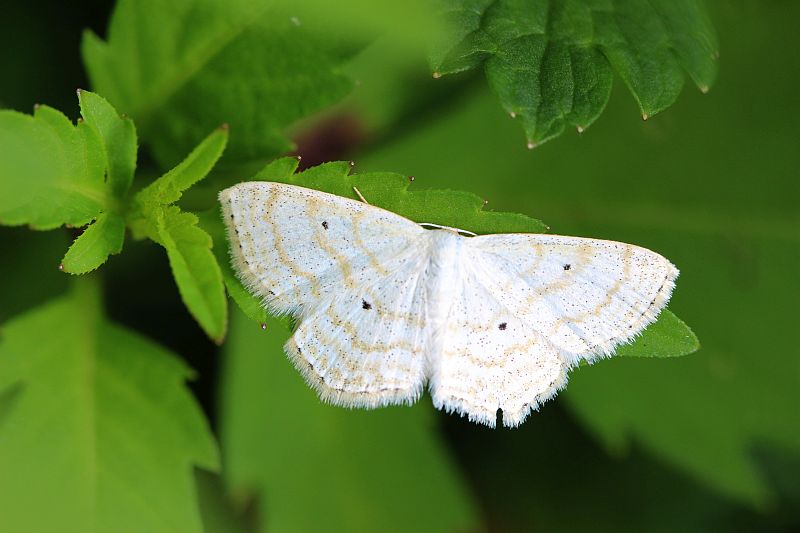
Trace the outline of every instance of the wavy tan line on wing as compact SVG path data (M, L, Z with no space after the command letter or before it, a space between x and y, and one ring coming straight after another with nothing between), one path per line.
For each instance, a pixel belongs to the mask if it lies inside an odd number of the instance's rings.
M342 275L342 281L349 289L355 289L356 285L353 280L352 266L349 261L330 244L328 238L322 234L318 227L314 225L312 240L326 253L334 260ZM309 197L306 201L308 217L315 218L320 210L320 203L318 199Z
M326 355L311 343L304 343L301 347L298 343L298 339L293 336L292 340L297 348L302 348L301 357L308 362L312 360L327 366L326 373L317 372L320 377L326 376L330 371L334 370L341 376L341 368L346 369L348 378L344 383L353 382L354 376L359 376L360 382L364 382L367 376L378 376L385 377L381 360L371 361L365 357L361 357L359 361L339 356L349 354L353 351L347 346L333 338L321 336L313 339L327 351L332 352L335 357L331 358ZM408 365L394 364L391 368L394 374L413 374L416 370ZM416 356L416 352L410 352L406 352Z
M352 337L352 344L366 353L383 353L395 348L402 349L416 354L418 350L410 343L401 341L396 341L389 344L382 342L377 342L373 344L368 344L357 339L357 331L351 321L344 319L334 312L330 305L324 314L336 325ZM420 330L423 328L420 326Z
M523 302L525 306L531 306L538 301L548 295L565 288L575 282L570 279L576 274L579 274L594 263L588 259L591 247L584 244L579 252L578 261L571 265L571 274L567 275L565 274L562 279L547 286L542 288L535 288L525 283L533 293L528 295ZM525 280L527 277L536 275L537 270L548 254L541 254L535 258L533 265L527 268L521 273L517 273L512 263L510 263L500 254L489 252L492 255L499 258L505 263L513 267L510 270L512 274L508 280L497 287L503 292L508 292L512 290L516 281L520 279ZM535 245L539 247L544 245Z
M273 237L273 243L276 251L281 259L281 263L286 265L298 277L306 279L313 295L318 298L320 296L320 292L316 277L312 273L308 272L297 266L287 253L282 242L282 238L278 232L277 228L272 215L274 210L273 207L274 200L278 193L278 188L271 188L266 204L265 211L263 218ZM299 298L299 285L294 284L291 288L293 294Z
M573 315L569 315L558 318L545 335L548 337L554 336L559 328L567 323L574 323L579 325L585 322L587 318L599 316L601 310L607 307L613 300L615 296L621 289L624 283L628 281L628 277L630 273L631 265L629 260L632 255L632 249L626 246L622 259L623 267L623 271L619 280L618 278L609 289L600 288L606 291L604 298L590 310L577 313ZM630 312L631 307L629 304L629 310L625 316Z
M376 257L365 244L361 235L360 225L361 221L364 217L364 211L358 211L353 217L353 235L356 246L367 254L371 265L380 275L387 276L389 275L389 271L384 268L379 262Z
M300 349L292 338L288 340L285 348L290 358L309 384L311 384L323 399L341 405L363 405L374 406L403 403L411 404L418 398L421 392L421 384L413 381L402 387L386 387L380 388L376 391L350 391L326 383L310 362L303 357Z
M484 364L487 362L478 356L472 354L470 348L460 348L453 350L443 350L442 357L446 359L451 359L455 357L466 359L476 366L484 369L501 367L505 365L506 361L511 355L518 354L524 355L530 353L529 348L534 345L538 344L543 340L538 332L534 332L537 336L524 343L518 343L507 346L503 351L502 357L497 363L491 364ZM494 355L492 359L498 359Z
M241 234L238 230L236 215L233 208L233 196L229 194L227 208L234 224L227 226L229 239L237 246L231 246L231 250L234 256L236 265L238 265L237 272L241 277L247 277L247 272L252 279L251 283L255 286L259 284L265 288L272 296L276 296L273 287L267 285L259 274L260 270L256 271L251 263L246 259L243 247L244 242ZM254 239L250 234L250 242L246 244L254 247ZM266 269L263 274L266 274Z

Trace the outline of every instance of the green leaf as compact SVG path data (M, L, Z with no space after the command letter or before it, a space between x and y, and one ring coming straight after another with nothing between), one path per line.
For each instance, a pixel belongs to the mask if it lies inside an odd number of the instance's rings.
M170 204L179 200L183 192L207 176L225 150L228 138L228 125L223 125L205 138L183 161L136 194L136 201L145 212L151 207Z
M214 166L225 148L228 136L227 126L222 126L209 135L178 165L137 193L128 221L135 238L147 237L160 244L166 249L173 274L183 301L192 315L215 342L222 342L227 325L227 304L225 297L222 273L212 251L212 241L208 233L197 225L199 220L194 214L182 212L177 206L169 205L180 199L183 192L206 176Z
M239 493L246 491L257 499L262 520L259 530L288 532L317 531L342 532L470 531L479 529L473 505L466 487L433 430L432 409L426 401L412 407L392 407L373 411L353 410L322 404L285 357L282 346L288 334L276 319L270 319L265 332L237 312L232 318L231 333L225 347L221 414L221 437L227 483Z
M227 306L221 270L212 251L212 240L204 230L197 226L199 218L191 213L181 212L177 207L172 206L157 211L156 223L158 234L158 241L166 249L173 274L183 301L190 312L210 338L219 343L224 339L227 324Z
M429 58L435 77L471 69L483 64L488 81L506 111L521 122L531 148L561 134L567 124L583 131L600 115L610 96L613 68L629 87L645 119L667 108L675 102L683 86L685 70L703 92L708 91L716 75L717 37L699 0L609 1L577 0L542 2L519 2L511 0L441 0L442 17L449 27L434 43Z
M50 229L66 224L80 227L95 218L108 203L104 180L106 164L102 142L95 128L82 121L76 127L61 113L46 106L38 106L33 117L13 111L0 111L0 144L3 154L0 158L0 223L10 225L29 224L36 229Z
M109 255L119 253L122 249L125 232L125 222L121 215L114 213L102 213L73 243L62 260L61 267L63 271L73 274L84 274L97 268L105 262Z
M615 356L640 357L678 357L693 353L700 349L700 342L689 327L669 310L665 308L656 322L650 325L634 343L621 346L615 352Z
M95 280L81 279L72 294L26 313L5 324L0 349L0 392L14 394L0 423L0 498L3 502L0 529L4 531L39 531L96 532L107 531L202 532L191 467L218 468L217 450L205 418L183 382L193 373L170 352L126 329L107 321L101 314Z
M136 165L137 143L135 126L129 118L121 117L113 107L102 97L92 92L79 90L78 95L81 113L87 124L96 127L102 140L108 166L107 175L107 182L113 196L117 201L122 202L126 197L133 178Z
M350 52L325 41L322 35L309 29L296 18L291 5L243 0L227 2L180 0L166 4L156 0L122 0L117 3L111 18L106 42L87 30L83 40L82 53L93 87L108 98L115 106L131 115L159 161L165 166L172 166L211 129L224 122L230 123L234 136L227 157L235 160L262 159L291 149L291 144L283 134L284 128L298 119L331 105L350 92L352 83L336 71Z
M72 245L62 261L62 269L70 273L79 274L94 270L107 260L109 255L119 253L123 244L125 227L122 215L136 162L136 135L132 121L120 117L106 101L97 95L86 91L78 91L83 120L74 127L62 113L45 106L38 106L33 118L13 112L0 112L0 142L9 153L0 164L0 223L13 224L28 223L39 229L49 229L65 224L81 226L95 220Z
M401 174L385 172L374 172L349 175L353 164L346 162L332 162L313 167L298 174L291 174L298 162L293 158L284 158L273 162L255 176L253 180L266 180L294 184L358 200L354 187L358 189L370 204L395 212L412 220L451 226L481 234L507 232L544 232L549 228L540 221L521 214L484 211L485 202L474 194L461 191L435 190L409 191L410 178Z

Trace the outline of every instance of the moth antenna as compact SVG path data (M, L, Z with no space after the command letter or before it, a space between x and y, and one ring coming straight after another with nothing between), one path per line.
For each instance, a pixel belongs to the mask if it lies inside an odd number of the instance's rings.
M353 186L353 189L361 201L367 204L367 205L371 205L364 197L358 189L357 187Z

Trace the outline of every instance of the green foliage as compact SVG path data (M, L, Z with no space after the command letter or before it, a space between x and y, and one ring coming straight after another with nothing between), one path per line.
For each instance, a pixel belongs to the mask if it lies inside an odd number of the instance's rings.
M107 164L107 181L113 197L119 201L125 198L132 182L136 165L137 151L137 143L136 130L132 120L126 117L121 117L113 107L102 97L92 92L79 90L78 95L81 114L88 124L94 126L99 132L102 142Z
M135 202L146 217L149 210L178 201L181 197L183 192L204 178L211 170L224 151L228 141L228 127L225 123L204 139L183 161L145 188L137 193Z
M96 269L112 254L120 253L124 239L123 204L133 176L136 156L136 135L132 121L120 117L104 99L93 93L78 91L83 119L75 126L61 113L46 106L37 106L33 117L8 111L0 112L0 141L7 155L0 162L0 222L7 224L28 224L38 229L50 229L64 224L80 226L95 220L73 244L62 262L62 270L76 275Z
M0 160L0 223L7 225L29 224L36 229L51 229L65 224L81 226L91 221L110 203L104 181L106 162L98 130L86 121L74 126L65 115L47 106L37 106L33 117L12 111L0 111L0 144L3 148L3 156Z
M224 125L212 133L191 152L182 162L136 194L129 220L134 235L140 238L145 236L162 245L167 252L174 277L185 305L207 334L218 343L224 338L227 322L227 307L221 270L212 252L212 241L207 232L198 226L199 219L194 214L182 212L174 203L179 200L184 191L205 177L213 167L224 151L228 137L228 128Z
M123 215L129 189L134 175L137 146L135 127L130 119L119 116L115 109L103 98L91 92L78 90L78 95L81 112L87 125L95 129L100 139L106 167L105 172L105 181L107 193L107 203L105 208L74 242L63 259L60 267L66 272L74 274L82 274L96 269L106 261L109 255L121 253L124 241L125 227Z
M169 352L125 328L108 321L101 312L96 279L77 280L74 290L67 296L20 315L4 325L0 349L0 501L4 502L0 522L2 531L54 531L77 532L110 531L201 531L191 467L217 468L217 450L205 419L183 382L192 375L186 366Z
M323 404L286 359L282 346L289 333L274 319L268 319L266 332L237 312L232 318L231 333L225 347L221 437L226 481L238 493L246 492L257 499L261 512L260 531L303 532L307 531L390 532L423 531L470 531L477 527L474 505L433 430L432 409L427 401L413 407L392 407L376 411L350 410Z
M194 214L181 212L178 208L173 206L157 211L157 240L166 249L172 271L182 298L187 307L209 336L218 343L222 343L227 325L227 307L221 271L211 250L212 241L209 235L197 225L199 220Z
M700 349L700 342L689 327L669 310L664 310L658 320L649 326L634 343L620 346L615 353L616 356L638 357L674 357L688 355Z
M61 269L68 273L83 274L91 271L97 268L106 261L109 255L121 253L125 234L125 222L122 216L116 213L109 212L100 214L94 222L86 228L80 236L73 243L68 250L61 263Z
M430 55L430 63L436 77L484 66L488 82L499 98L504 109L523 124L530 148L562 134L566 124L583 131L597 119L608 101L612 85L612 68L623 79L638 103L643 118L651 117L674 103L684 84L684 69L703 92L707 92L716 76L717 39L699 0L657 0L649 2L634 0L593 1L583 0L532 2L509 0L441 0L441 12L450 29L436 40Z
M478 233L517 232L542 232L547 230L547 226L541 222L525 215L513 213L500 213L483 210L484 203L482 199L471 193L461 191L435 190L409 191L410 179L402 174L383 172L375 172L350 175L352 164L344 161L327 163L306 170L298 174L293 174L298 162L292 158L284 158L270 164L254 176L254 180L274 181L303 186L359 200L355 187L370 204L389 210L418 222L428 222L457 227Z
M238 161L252 159L263 160L288 150L292 146L283 133L284 128L296 120L332 104L348 93L353 83L337 72L337 68L351 53L325 40L325 34L310 33L295 17L290 5L246 0L223 2L180 0L165 4L157 0L119 0L114 10L105 42L87 30L83 43L83 55L94 89L107 97L114 105L134 118L144 138L164 168L173 165L209 131L221 123L228 122L235 133L227 157Z

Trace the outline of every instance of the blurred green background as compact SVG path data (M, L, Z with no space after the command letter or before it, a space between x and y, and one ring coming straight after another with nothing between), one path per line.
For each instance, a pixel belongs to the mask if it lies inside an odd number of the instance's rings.
M625 241L651 248L671 259L682 271L670 308L693 328L703 345L699 353L676 359L612 359L574 372L567 389L519 428L490 430L435 411L424 398L416 407L357 412L322 406L286 360L280 347L287 333L279 323L270 323L266 333L234 311L228 340L220 349L209 342L186 312L171 279L166 257L150 243L126 242L126 251L103 267L109 315L179 353L199 372L192 388L211 420L224 457L222 479L202 473L197 480L207 531L242 531L257 527L272 531L368 531L380 522L385 530L490 531L790 531L800 528L800 355L794 336L800 292L800 146L796 129L800 119L800 40L797 35L800 4L788 1L717 1L708 6L720 40L720 77L706 96L688 85L675 105L644 123L629 93L617 79L607 110L584 134L570 132L534 150L527 150L519 125L503 111L479 74L432 81L420 50L398 47L396 39L380 40L347 67L361 83L343 103L292 128L307 164L332 159L354 159L356 171L386 170L415 176L413 187L467 190L489 199L488 209L522 212L547 222L553 232ZM6 6L0 25L0 106L29 112L35 103L46 103L76 117L75 87L89 87L79 53L80 34L86 26L103 36L112 5L95 0L66 4L38 0ZM55 268L71 236L66 230L37 234L23 228L0 228L2 322L66 289L66 279ZM140 172L157 167L146 151L140 152Z

